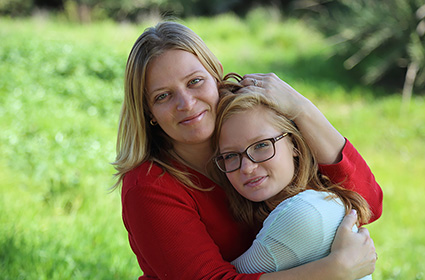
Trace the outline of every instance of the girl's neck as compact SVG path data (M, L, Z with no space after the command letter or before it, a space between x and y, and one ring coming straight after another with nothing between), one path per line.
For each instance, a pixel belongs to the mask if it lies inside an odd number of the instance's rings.
M174 153L176 157L180 162L197 171L204 175L207 175L207 163L211 158L213 153L211 146L210 141L205 142L197 144L189 144L185 145L181 144L175 144L173 153Z

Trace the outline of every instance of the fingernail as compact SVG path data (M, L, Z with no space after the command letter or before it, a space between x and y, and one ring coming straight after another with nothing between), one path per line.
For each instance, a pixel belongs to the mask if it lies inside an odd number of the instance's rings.
M350 213L351 215L355 215L356 216L357 215L357 211L354 209L352 209Z

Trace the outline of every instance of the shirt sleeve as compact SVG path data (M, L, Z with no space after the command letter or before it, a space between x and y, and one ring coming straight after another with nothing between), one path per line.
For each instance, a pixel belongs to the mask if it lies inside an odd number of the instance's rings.
M160 188L153 186L135 186L127 190L123 197L123 215L125 219L125 224L131 236L132 244L143 256L143 260L152 269L152 273L161 279L258 279L261 274L251 275L238 274L233 266L222 258L218 248L206 230L190 194L181 187L173 187L174 182L170 182L170 188ZM149 276L149 272L145 271L145 275Z
M309 190L282 202L269 216L265 221L263 227L250 248L242 255L232 263L236 266L238 271L246 273L252 273L260 271L258 270L269 272L285 270L311 262L327 256L330 252L331 245L336 231L344 215L345 211L342 202L331 199L325 199L329 194Z
M330 178L332 182L340 184L347 189L353 190L360 194L368 203L372 213L371 219L368 221L370 223L376 220L381 216L382 212L383 193L381 188L376 181L374 176L366 162L352 144L347 140L342 152L342 160L338 163L330 165L320 165L319 167L321 172Z

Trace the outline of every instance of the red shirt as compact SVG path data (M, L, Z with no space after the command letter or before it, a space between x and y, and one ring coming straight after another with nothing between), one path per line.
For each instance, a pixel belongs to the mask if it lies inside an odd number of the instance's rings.
M199 180L198 186L205 188L214 187L213 191L200 191L186 187L155 164L146 161L126 174L123 181L122 194L123 220L129 235L130 246L137 257L140 267L145 274L138 279L258 279L261 274L238 274L233 266L229 262L236 258L249 248L256 234L255 230L250 230L235 222L227 206L225 194L220 187L198 172L190 170ZM321 166L321 171L332 178L334 182L344 181L343 185L360 193L370 204L373 214L372 222L381 215L382 207L382 192L368 166L348 140L343 150L343 160L336 165Z

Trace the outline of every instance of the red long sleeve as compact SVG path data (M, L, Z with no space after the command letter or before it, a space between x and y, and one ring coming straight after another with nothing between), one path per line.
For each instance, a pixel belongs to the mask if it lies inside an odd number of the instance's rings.
M213 191L200 191L187 188L166 173L161 176L163 171L155 164L147 175L150 163L145 163L127 174L124 179L122 193L123 215L124 223L129 233L130 244L138 259L139 264L144 273L140 279L152 278L157 279L258 279L261 274L238 274L229 262L240 255L250 246L256 233L247 231L241 226L234 222L228 208L224 192L210 180L198 173L193 172L200 180L200 186L206 187L215 186Z
M367 164L352 144L346 139L346 143L342 153L343 158L339 163L331 165L320 165L319 167L321 172L326 175L335 183L341 183L345 188L353 190L359 193L368 203L372 212L371 218L369 222L370 223L376 220L381 216L382 212L383 193L379 185L376 181L375 178Z

